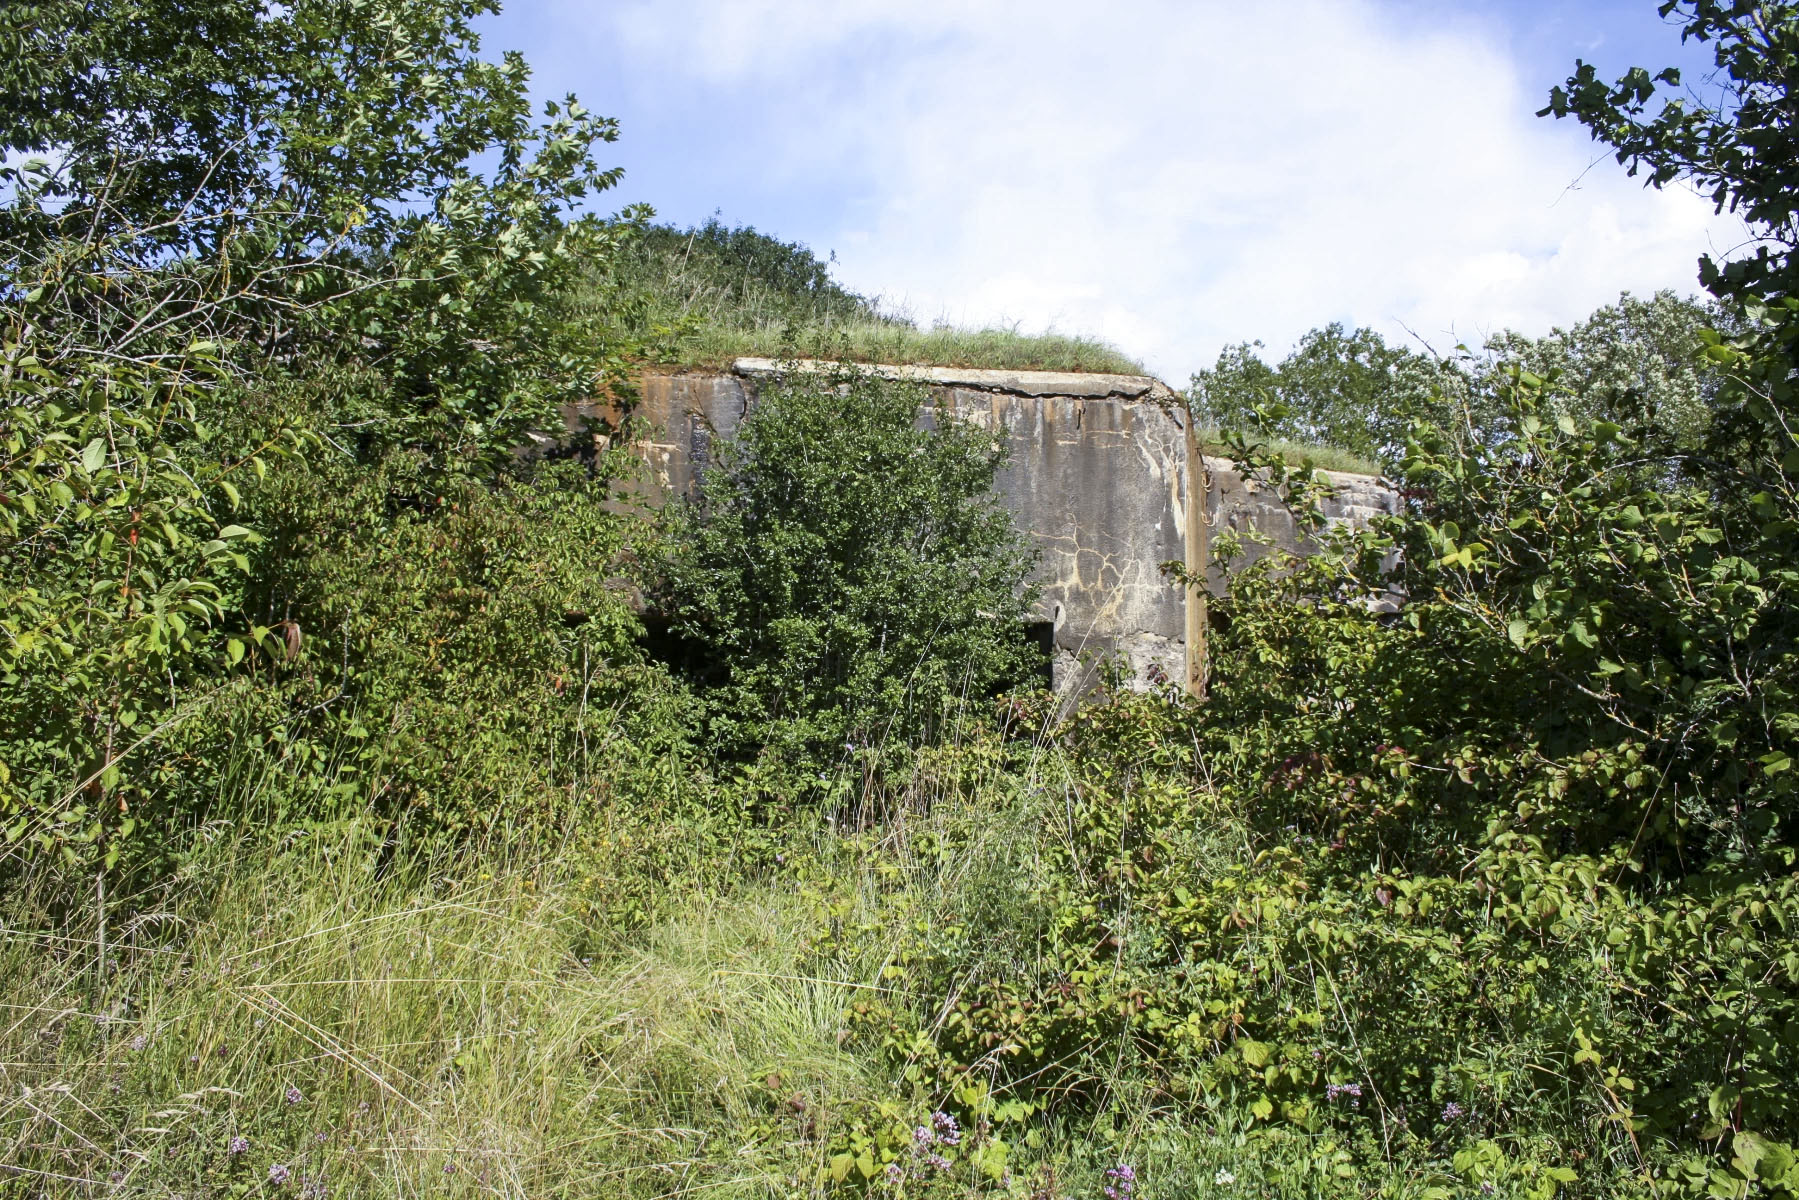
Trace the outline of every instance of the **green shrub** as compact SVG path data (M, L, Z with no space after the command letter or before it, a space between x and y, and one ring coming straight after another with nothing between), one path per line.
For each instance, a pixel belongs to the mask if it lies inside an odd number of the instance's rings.
M0 361L0 719L0 814L7 846L20 853L51 852L69 864L94 860L110 868L140 829L150 830L196 796L178 757L165 751L228 701L232 669L273 641L268 628L249 626L241 615L245 576L257 535L236 521L241 492L270 461L297 452L308 441L305 432L283 427L261 440L220 446L200 418L210 397L198 377L217 361L201 350L187 375L71 353L48 365L14 342Z
M278 758L298 752L371 790L379 811L443 831L491 826L529 827L550 815L540 807L552 803L564 821L567 806L603 773L604 751L636 717L642 698L624 699L656 686L636 665L638 624L617 571L635 523L606 509L607 482L576 461L545 463L499 486L468 479L432 480L420 456L396 450L375 462L329 461L306 473L290 473L258 496L267 542L246 606L264 621L292 631L300 652L264 669L282 710L256 740Z
M923 390L856 372L820 374L800 370L764 386L736 438L721 445L693 504L673 509L654 599L692 670L709 688L713 739L735 754L754 756L758 747L836 757L845 749L932 739L960 712L984 705L993 690L1025 680L1033 667L1021 628L1031 600L1024 585L1032 555L989 491L1004 452L988 433L934 415L930 427L921 426Z

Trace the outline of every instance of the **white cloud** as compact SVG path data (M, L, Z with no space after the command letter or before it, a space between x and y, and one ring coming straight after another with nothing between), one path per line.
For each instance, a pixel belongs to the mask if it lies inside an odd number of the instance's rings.
M1577 319L1623 290L1694 289L1697 255L1734 244L1741 230L1688 191L1649 192L1598 153L1581 127L1534 118L1542 98L1523 87L1516 67L1478 25L1425 30L1390 20L1372 0L1309 0L1251 5L1170 0L1119 0L1103 8L1070 0L762 0L639 0L606 15L628 61L655 63L660 86L751 97L762 112L779 114L754 133L754 169L796 191L855 192L860 201L805 235L840 251L842 277L923 317L1102 334L1177 383L1229 342L1261 337L1277 352L1309 327L1340 318L1401 337L1408 326L1441 346L1507 325L1535 332Z

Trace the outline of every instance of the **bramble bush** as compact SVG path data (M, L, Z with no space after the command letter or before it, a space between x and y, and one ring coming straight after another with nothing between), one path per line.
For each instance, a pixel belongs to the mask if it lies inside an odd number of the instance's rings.
M1742 579L1765 583L1778 559L1733 557L1728 512L1705 486L1680 487L1614 426L1542 423L1539 382L1520 377L1513 399L1514 438L1479 457L1442 457L1422 429L1407 459L1412 511L1305 561L1266 559L1236 574L1213 637L1212 695L1202 707L1121 693L1088 706L1058 732L1060 753L1042 760L1029 850L919 911L940 867L928 857L847 933L820 929L826 952L859 929L906 928L894 995L860 1005L859 1037L939 1097L977 1078L1052 1126L1097 1121L1128 1101L1179 1124L1241 1128L1283 1187L1360 1189L1404 1171L1429 1195L1485 1184L1508 1195L1643 1189L1671 1195L1781 1194L1796 1187L1790 1081L1799 1070L1799 894L1780 720L1782 612L1765 594L1746 603ZM1390 616L1366 602L1396 582L1408 599ZM1294 1162L1294 1139L1337 1149Z
M1062 751L1033 782L1033 847L972 888L944 887L942 850L869 900L859 921L821 920L821 953L885 924L905 929L892 993L861 1005L863 1043L941 1097L976 1078L1060 1131L1133 1128L1145 1148L1159 1127L1230 1129L1261 1162L1258 1181L1287 1193L1604 1194L1739 1197L1799 1192L1799 1136L1790 1083L1799 1073L1799 846L1794 843L1799 495L1794 389L1799 352L1789 86L1799 31L1794 5L1679 3L1689 36L1717 44L1723 106L1710 112L1681 99L1646 118L1656 82L1640 71L1608 90L1583 66L1546 111L1573 113L1661 183L1689 175L1766 226L1772 244L1747 264L1707 265L1706 278L1738 311L1691 347L1717 375L1704 434L1660 419L1653 395L1569 393L1581 381L1511 369L1482 438L1415 423L1399 466L1405 510L1304 560L1268 558L1234 574L1211 638L1211 696L1202 706L1120 694L1091 705L1056 734ZM1303 514L1322 481L1240 443L1242 465L1283 488ZM993 908L1024 915L1019 941L964 937Z

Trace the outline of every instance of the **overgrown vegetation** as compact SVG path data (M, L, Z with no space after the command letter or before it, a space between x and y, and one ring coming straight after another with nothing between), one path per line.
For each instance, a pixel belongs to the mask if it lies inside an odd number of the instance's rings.
M851 370L790 373L763 386L757 405L702 480L696 501L674 507L654 595L671 635L712 696L711 738L747 754L798 749L833 757L839 748L932 741L969 703L1029 677L1035 664L1020 631L1032 604L1026 580L1035 555L990 491L1004 448L984 431L937 421L923 429L924 389Z
M1032 689L1014 632L1026 559L987 495L997 452L978 430L918 427L915 395L853 371L773 383L691 508L655 522L614 502L621 458L522 458L524 435L643 355L645 313L595 287L647 218L581 218L611 126L570 101L527 123L522 63L484 64L467 25L483 4L306 0L268 11L68 1L0 10L7 149L0 288L0 830L0 1187L28 1195L850 1195L1135 1200L1184 1195L1777 1197L1799 1192L1796 738L1799 315L1792 103L1799 5L1695 0L1666 6L1718 51L1720 108L1647 109L1667 75L1602 85L1582 66L1545 111L1575 116L1658 182L1694 177L1769 234L1764 254L1703 273L1723 309L1627 300L1577 330L1447 370L1331 327L1276 369L1230 357L1197 396L1311 436L1352 431L1404 481L1404 509L1303 559L1262 556L1215 599L1205 702L1131 690L1116 672L1076 710ZM795 314L854 309L806 253L717 228ZM1238 428L1234 453L1309 521L1324 480Z
M1196 414L1215 428L1237 432L1260 431L1291 444L1324 447L1365 464L1396 464L1403 456L1412 421L1422 418L1470 445L1506 438L1506 392L1517 370L1561 382L1545 397L1555 412L1632 424L1647 422L1691 447L1701 440L1723 377L1716 363L1693 352L1703 330L1735 331L1730 309L1662 292L1645 301L1626 294L1577 325L1535 339L1509 330L1492 336L1477 349L1459 346L1446 355L1388 345L1378 332L1364 327L1347 333L1340 323L1312 330L1285 359L1272 367L1259 356L1260 342L1227 347L1213 366L1194 375L1187 393Z
M831 278L829 264L800 243L785 243L748 227L731 228L715 218L700 226L683 230L652 224L640 227L619 254L589 279L586 302L603 318L618 321L652 362L689 367L721 367L740 356L821 358L862 363L1088 372L1142 375L1144 367L1114 347L1092 338L1051 333L1026 335L1013 328L963 329L940 323L924 328L908 317L885 310L878 301L849 292Z

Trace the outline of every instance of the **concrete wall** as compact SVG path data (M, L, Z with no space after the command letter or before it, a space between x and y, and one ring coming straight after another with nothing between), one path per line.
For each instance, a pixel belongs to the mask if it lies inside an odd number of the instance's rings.
M1040 548L1038 618L1053 627L1057 687L1079 686L1089 669L1080 659L1122 653L1143 681L1184 679L1186 597L1161 571L1161 564L1185 558L1188 470L1185 433L1167 387L1147 377L929 368L876 368L884 374L915 380L928 388L935 408L1005 436L1010 460L996 485L1001 501ZM757 383L776 369L769 360L743 359L729 372L646 372L635 414L643 431L637 444L649 467L646 501L691 493L696 475L711 459L714 440L732 435L754 399ZM1266 489L1247 489L1228 460L1207 459L1213 482L1209 497L1212 529L1256 530L1283 547L1303 548L1290 514ZM1337 493L1326 509L1331 519L1358 521L1395 509L1396 495L1370 476L1333 475ZM1251 546L1251 557L1268 551Z

